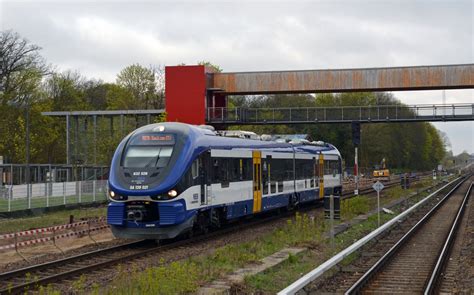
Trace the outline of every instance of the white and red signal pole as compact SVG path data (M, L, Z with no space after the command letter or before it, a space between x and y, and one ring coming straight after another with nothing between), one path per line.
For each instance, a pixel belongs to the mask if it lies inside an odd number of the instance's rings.
M355 146L355 158L354 171L355 183L355 187L354 194L357 195L358 195L359 191L359 184L358 161L358 148L359 147Z
M355 154L354 173L355 187L354 194L357 195L359 194L359 177L358 156L358 147L360 144L360 122L352 122L352 137L353 143L355 147Z

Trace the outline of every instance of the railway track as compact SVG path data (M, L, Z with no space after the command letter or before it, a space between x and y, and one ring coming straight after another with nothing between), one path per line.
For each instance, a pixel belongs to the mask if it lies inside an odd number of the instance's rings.
M345 294L385 294L409 294L418 293L432 294L438 286L438 280L449 258L449 250L453 240L456 235L456 231L466 203L472 189L472 177L467 181L460 183L446 195L405 234L354 284L347 290Z
M375 195L375 191L372 187L372 184L369 185L363 188L359 189L359 195L371 194L374 193ZM382 184L383 182L385 188L388 188L400 185L400 179L395 179L397 180L386 181L382 181ZM342 195L342 199L345 199L355 197L353 193L353 189L349 190L343 190ZM420 181L425 178L429 178L429 176L423 176L418 180L415 181L411 184L414 184Z
M140 253L156 248L156 244L146 241L136 241L129 243L120 245L81 254L41 264L31 266L0 274L0 294L12 294L21 293L25 290L31 290L35 287L53 282L57 282L57 280L86 272L99 267L104 267L112 263L117 263L134 255Z
M260 224L270 222L277 219L286 218L294 214L294 211L289 211L279 215L270 215L269 217L259 218L233 225L227 227L207 234L194 237L188 239L175 241L162 245L157 245L151 241L139 241L94 251L66 258L24 268L0 274L0 294L14 294L23 293L27 290L31 290L52 283L57 283L67 279L89 273L109 266L128 262L168 250L227 234L245 227L256 226ZM322 205L318 202L317 204L300 209L299 212L306 212ZM374 190L370 187L360 190L361 193L369 193ZM352 197L351 192L343 193L343 198L347 198ZM397 185L398 181L386 183L387 187Z
M256 226L283 218L287 218L294 215L296 211L286 211L280 214L269 214L254 218L250 220L243 220L239 222L233 223L221 229L186 239L174 240L158 246L155 242L143 240L121 245L98 250L66 258L24 268L0 274L0 294L18 294L23 293L27 290L35 290L40 286L44 286L50 283L58 284L62 281L108 267L122 263L127 263L136 260L145 258L150 255L155 255L165 251L219 237L246 228ZM320 207L322 203L316 203L297 210L296 212L305 212Z

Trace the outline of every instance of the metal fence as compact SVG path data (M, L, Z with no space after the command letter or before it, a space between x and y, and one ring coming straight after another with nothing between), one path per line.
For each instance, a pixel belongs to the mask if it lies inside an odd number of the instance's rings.
M101 202L107 199L106 192L109 167L78 166L58 165L29 165L7 164L5 165L0 165L1 182L0 187L0 212L7 212L28 209L80 203Z

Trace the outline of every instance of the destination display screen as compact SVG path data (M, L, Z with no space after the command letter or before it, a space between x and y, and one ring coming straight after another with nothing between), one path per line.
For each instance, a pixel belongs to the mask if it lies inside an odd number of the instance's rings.
M135 135L131 142L132 145L174 145L175 141L175 138L173 134L149 133L147 134L139 134Z
M170 135L163 135L165 136L157 135L142 135L141 137L141 141L172 141L173 139L174 138Z

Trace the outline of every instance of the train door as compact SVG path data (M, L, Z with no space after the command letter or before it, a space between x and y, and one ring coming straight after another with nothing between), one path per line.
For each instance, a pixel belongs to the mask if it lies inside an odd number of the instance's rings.
M271 163L270 165L271 156L267 156L267 157L262 159L262 181L263 195L267 195L271 192L270 191L269 187L271 182L270 176L271 178Z
M319 187L318 176L318 170L319 168L318 163L319 163L315 156L312 160L313 162L313 173L311 181L311 186L312 188L316 188Z
M319 197L320 199L324 198L324 156L321 152L321 154L319 154L318 169L318 173L319 191Z
M261 211L262 199L262 181L261 152L259 151L253 151L252 156L253 154L253 213L256 213Z
M208 204L208 200L211 193L211 183L210 179L211 175L210 171L211 167L211 161L210 152L204 152L199 158L199 164L200 186L200 205L204 205Z

